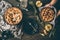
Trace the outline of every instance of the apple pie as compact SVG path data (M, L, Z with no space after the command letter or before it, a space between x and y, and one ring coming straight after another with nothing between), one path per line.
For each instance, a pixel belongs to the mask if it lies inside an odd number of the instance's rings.
M9 24L18 24L22 19L22 13L20 9L15 7L10 7L12 8L8 8L5 13L4 15L5 21Z
M49 22L53 20L54 18L54 10L49 7L46 7L42 9L40 13L41 19L45 22Z

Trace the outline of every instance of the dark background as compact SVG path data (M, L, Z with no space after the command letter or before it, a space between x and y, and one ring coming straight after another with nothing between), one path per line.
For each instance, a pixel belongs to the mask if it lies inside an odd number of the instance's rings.
M56 23L55 30L56 28L55 37L54 38L42 37L42 36L38 34L34 35L30 35L24 34L22 38L22 40L60 40L60 17L59 15L56 19ZM17 5L20 3L15 0L4 0L10 3L14 6L17 7ZM57 0L56 4L54 5L57 10L57 13L60 8L60 0ZM50 0L42 0L42 1L44 4L45 6L45 4L50 2ZM14 38L12 39L8 39L11 40L19 40L21 39ZM27 8L28 8L28 7L27 6Z

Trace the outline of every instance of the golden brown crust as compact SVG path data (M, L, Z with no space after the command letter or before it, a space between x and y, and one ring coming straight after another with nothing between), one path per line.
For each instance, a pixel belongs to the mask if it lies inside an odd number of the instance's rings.
M49 7L45 7L47 8L43 8L41 11L41 14L40 15L42 20L46 22L49 22L53 20L54 18L54 11Z
M21 10L15 7L10 7L12 8L8 8L5 13L4 16L6 22L10 24L18 24L22 19L22 14Z

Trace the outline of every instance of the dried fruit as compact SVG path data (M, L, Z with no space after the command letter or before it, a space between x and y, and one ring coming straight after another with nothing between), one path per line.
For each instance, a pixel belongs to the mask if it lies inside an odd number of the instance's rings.
M41 7L42 6L42 2L40 1L36 1L36 5L37 7Z
M45 26L45 30L50 31L52 29L52 25L50 24L46 24Z

